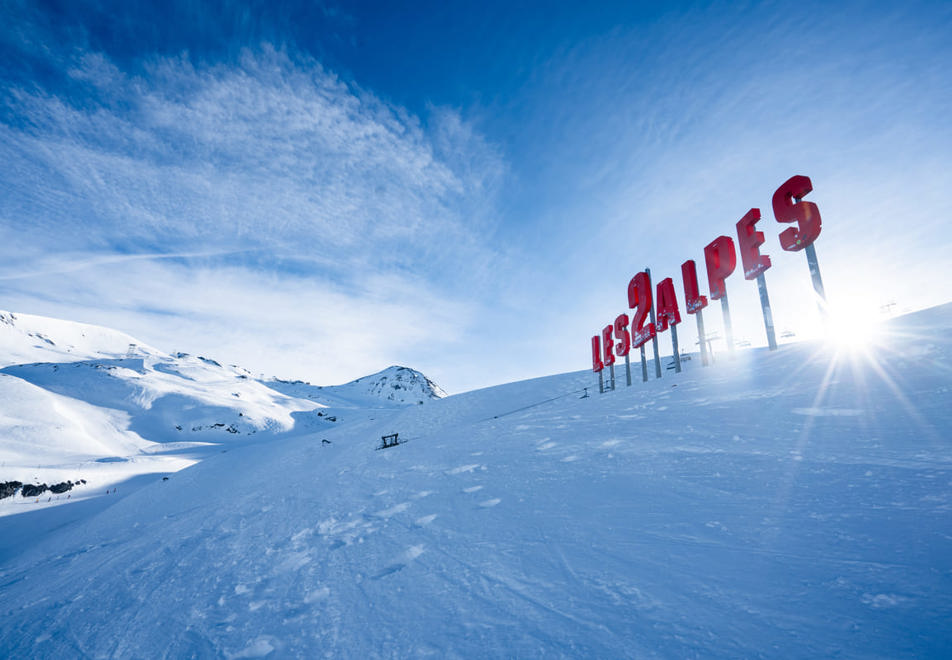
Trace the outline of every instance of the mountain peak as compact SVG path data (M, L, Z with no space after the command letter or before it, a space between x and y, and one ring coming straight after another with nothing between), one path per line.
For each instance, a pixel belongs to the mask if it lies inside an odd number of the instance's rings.
M343 386L359 390L365 394L390 401L401 403L421 403L427 400L444 398L448 395L436 384L422 373L414 369L398 365L392 365L376 373L359 378Z

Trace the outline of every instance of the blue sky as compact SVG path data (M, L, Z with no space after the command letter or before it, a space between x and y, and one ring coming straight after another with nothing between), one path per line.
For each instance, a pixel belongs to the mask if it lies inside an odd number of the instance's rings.
M642 267L680 283L680 262L692 257L701 265L703 247L756 206L774 265L766 274L778 328L809 336L819 327L803 255L781 252L770 207L772 191L793 174L810 175L825 225L816 246L832 306L873 316L886 301L909 310L949 301L952 132L951 7L946 3L518 3L294 3L36 3L4 2L0 40L0 308L115 326L163 349L197 352L273 375L336 384L395 363L418 367L450 392L589 366L589 337L626 309L626 282ZM738 337L764 343L755 285L738 272L727 283ZM681 344L694 343L693 320L685 316Z

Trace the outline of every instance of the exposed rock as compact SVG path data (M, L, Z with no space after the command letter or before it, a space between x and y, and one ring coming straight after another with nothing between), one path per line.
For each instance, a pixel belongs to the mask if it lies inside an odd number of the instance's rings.
M35 497L40 495L48 490L54 494L59 494L67 492L81 484L86 484L86 480L80 479L75 482L67 481L48 486L45 483L37 485L29 484L22 485L21 494L23 498ZM20 485L20 482L7 482L0 485L0 493L6 492L8 486L12 484ZM17 490L15 486L12 491L7 495L0 495L0 497L5 497L11 495Z
M18 481L9 481L7 482L0 482L0 499L3 499L7 497L13 496L22 485L22 483Z
M26 484L22 486L21 495L25 498L34 497L40 495L48 490L46 483L38 485Z

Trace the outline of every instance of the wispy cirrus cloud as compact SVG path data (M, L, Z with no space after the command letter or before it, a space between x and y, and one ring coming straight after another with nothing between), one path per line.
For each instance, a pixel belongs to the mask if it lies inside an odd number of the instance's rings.
M3 127L4 157L14 174L7 182L11 196L2 211L21 225L54 230L78 225L89 243L135 249L138 245L158 243L179 250L201 243L225 248L259 246L280 250L313 249L315 256L359 263L374 259L400 263L412 258L428 242L469 245L467 219L457 213L471 192L482 193L500 163L482 142L453 143L462 134L460 119L449 111L433 112L433 139L421 121L338 79L313 60L297 60L266 45L256 52L246 51L237 66L217 65L198 70L184 58L154 60L135 76L121 72L101 54L89 53L77 57L68 72L82 92L78 101L42 91L12 89L9 103L19 123Z
M165 327L169 340L210 350L204 337L217 335L224 360L243 361L260 370L289 367L295 376L329 379L356 376L394 361L418 359L425 346L464 334L467 315L451 302L456 291L477 286L486 265L499 259L482 237L490 229L494 190L504 166L497 152L451 109L433 108L426 118L416 117L339 78L312 59L263 45L230 64L194 65L185 57L151 59L134 73L123 71L102 53L80 52L66 59L64 85L54 89L7 84L0 136L0 156L7 165L0 179L0 234L3 238L0 286L4 298L40 313L61 314L146 332L151 343L163 346L155 315L178 319ZM286 359L287 346L307 347L307 358ZM385 318L386 336L377 331Z

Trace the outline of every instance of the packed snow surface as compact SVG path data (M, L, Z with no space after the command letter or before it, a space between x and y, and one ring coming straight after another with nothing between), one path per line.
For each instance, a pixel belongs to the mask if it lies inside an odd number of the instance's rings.
M0 553L0 655L7 657L522 657L683 658L952 657L952 451L949 433L952 305L893 320L881 347L846 354L818 344L785 345L778 351L748 350L703 369L694 358L680 375L666 370L662 379L625 387L622 365L617 390L599 395L591 373L577 372L485 389L419 404L358 406L351 390L320 402L323 388L287 383L254 410L300 407L290 429L242 436L163 481L158 474L86 502L0 517L0 539L18 533L20 542ZM6 370L3 379L25 379L22 408L41 408L77 389L42 365ZM156 354L139 364L109 364L152 379L141 391L153 407L163 399ZM71 410L96 424L127 430L92 394ZM129 404L120 412L162 428L172 409L151 416ZM210 384L182 400L217 406ZM380 450L381 435L398 433L403 444ZM316 413L340 410L339 421L325 423Z

